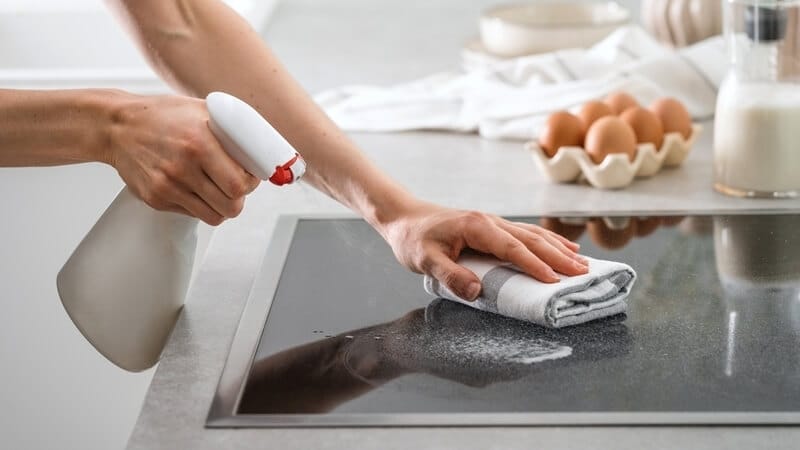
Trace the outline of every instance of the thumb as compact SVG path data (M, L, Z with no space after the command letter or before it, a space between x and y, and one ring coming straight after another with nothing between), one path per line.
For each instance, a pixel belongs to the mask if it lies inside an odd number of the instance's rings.
M469 301L474 301L480 293L481 289L481 284L479 278L471 271L459 265L442 253L435 253L431 258L430 275L446 286L449 290L462 299Z

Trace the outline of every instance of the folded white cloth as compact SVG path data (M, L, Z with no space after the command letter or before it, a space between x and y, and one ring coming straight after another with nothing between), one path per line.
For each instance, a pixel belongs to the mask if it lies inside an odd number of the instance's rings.
M636 279L635 271L629 266L622 263L589 258L589 270L587 274L571 277L562 276L559 283L542 283L523 273L510 264L485 256L469 254L462 256L457 262L476 273L482 282L482 293L476 301L470 302L463 300L434 278L426 276L424 282L425 290L430 294L461 303L482 310L534 323L545 327L558 328L574 325L625 312L627 306L625 301Z
M468 54L463 72L440 73L417 81L392 87L349 86L321 93L315 99L339 126L350 131L385 132L421 129L433 129L480 133L483 137L499 139L531 139L536 135L549 114L558 110L576 110L587 101L601 98L615 91L623 90L629 92L642 104L649 104L658 97L672 96L686 104L691 115L698 121L713 117L717 90L727 70L728 62L722 37L717 37L678 51L664 47L638 26L627 26L620 29L590 49L574 49L505 60L478 57Z

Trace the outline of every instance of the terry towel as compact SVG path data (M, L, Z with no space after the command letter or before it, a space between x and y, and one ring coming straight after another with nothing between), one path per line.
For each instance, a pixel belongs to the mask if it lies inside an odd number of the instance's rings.
M389 87L367 86L348 86L317 94L316 100L339 126L349 131L386 132L426 129L477 132L483 137L493 139L531 139L537 135L551 112L563 109L576 111L587 101L602 98L614 91L626 90L645 106L660 96L673 96L684 103L696 122L713 118L717 91L729 66L723 38L716 37L677 51L663 46L638 26L627 26L620 29L590 49L572 49L505 60L495 60L466 55L463 70L441 73L411 82Z
M474 302L465 301L454 294L445 286L432 277L426 276L424 282L425 289L428 293L482 310L534 323L548 328L559 328L579 324L625 312L627 306L625 301L636 278L635 270L623 263L589 258L589 273L572 277L563 276L558 283L542 283L523 273L512 265L487 256L467 254L461 257L458 262L475 273L482 281L482 291L480 297Z

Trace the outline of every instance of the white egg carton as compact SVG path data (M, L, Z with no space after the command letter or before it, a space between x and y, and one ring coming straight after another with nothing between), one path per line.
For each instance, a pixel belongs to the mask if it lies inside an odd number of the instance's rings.
M632 163L625 154L610 154L599 164L594 163L582 147L561 147L552 158L548 158L536 141L528 142L525 147L532 152L534 160L541 171L554 181L562 183L576 182L583 179L589 182L592 186L603 189L619 189L629 185L637 178L651 177L660 171L662 167L674 167L682 164L703 128L698 124L693 124L691 136L687 140L679 133L666 133L661 149L657 151L655 145L650 143L638 145L636 155Z

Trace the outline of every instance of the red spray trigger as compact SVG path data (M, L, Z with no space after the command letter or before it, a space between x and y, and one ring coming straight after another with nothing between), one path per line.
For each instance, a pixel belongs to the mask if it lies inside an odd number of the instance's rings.
M299 154L295 154L293 158L284 164L280 166L276 166L274 173L270 176L269 181L275 185L280 186L294 182L294 174L292 170L292 166L301 158Z

